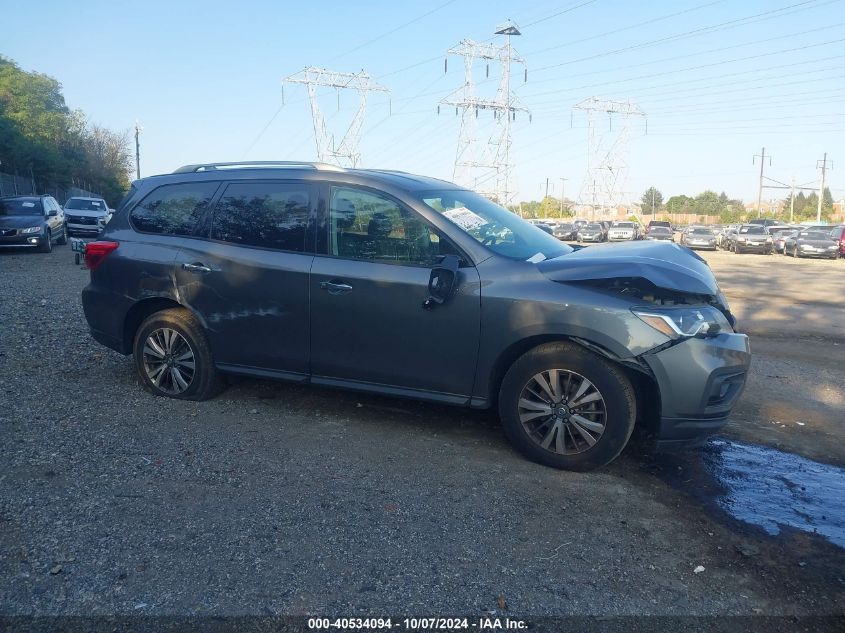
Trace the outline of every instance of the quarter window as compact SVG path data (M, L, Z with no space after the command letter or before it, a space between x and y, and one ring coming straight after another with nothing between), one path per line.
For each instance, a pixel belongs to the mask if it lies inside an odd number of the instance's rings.
M329 230L329 251L331 255L353 259L432 266L447 249L455 253L420 217L388 198L366 191L349 188L333 187L331 196Z
M230 184L216 206L212 226L212 238L230 243L299 252L305 251L305 238L310 206L310 190L302 184L268 183L237 183Z
M175 235L192 235L198 221L208 206L219 183L215 182L196 182L161 186L144 198L129 214L135 228L141 232Z

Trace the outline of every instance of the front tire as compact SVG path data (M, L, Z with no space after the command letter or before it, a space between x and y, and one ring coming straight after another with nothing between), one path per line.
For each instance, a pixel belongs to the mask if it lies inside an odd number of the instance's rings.
M152 314L141 325L136 334L133 347L136 368L144 388L158 396L197 401L210 399L220 390L221 381L215 366L208 340L200 323L191 312L183 308L172 308Z
M533 461L556 468L577 471L591 470L607 464L617 457L626 445L634 428L636 408L634 392L630 382L621 370L597 355L577 345L566 342L554 342L539 346L525 353L507 371L499 391L499 412L504 431L516 448Z
M45 234L45 239L44 243L40 246L39 251L43 253L51 253L53 244L51 232L48 229Z
M58 245L66 245L68 242L68 233L67 224L63 225L63 230L61 238L58 239L57 242Z

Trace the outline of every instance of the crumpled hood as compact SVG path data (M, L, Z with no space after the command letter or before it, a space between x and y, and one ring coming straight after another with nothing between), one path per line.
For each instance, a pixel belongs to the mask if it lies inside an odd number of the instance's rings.
M551 280L559 282L622 278L644 278L658 287L669 290L717 297L720 293L715 277L706 262L694 252L679 245L652 241L640 241L625 243L590 246L556 258L545 260L537 264L538 269Z
M0 216L0 228L25 228L37 226L43 224L44 220L43 216L39 215L14 215L12 216Z

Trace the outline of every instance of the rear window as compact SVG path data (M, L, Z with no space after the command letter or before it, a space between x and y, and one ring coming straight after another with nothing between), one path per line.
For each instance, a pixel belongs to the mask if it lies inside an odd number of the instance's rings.
M199 220L207 208L218 186L218 182L196 182L161 186L146 196L130 213L130 219L133 226L139 231L147 233L191 236Z
M746 226L740 227L739 232L741 234L766 234L767 232L764 226L760 225L753 225L751 226Z
M305 250L305 237L310 205L310 190L301 184L267 183L235 183L228 186L215 208L212 227L212 238L230 243L299 252Z

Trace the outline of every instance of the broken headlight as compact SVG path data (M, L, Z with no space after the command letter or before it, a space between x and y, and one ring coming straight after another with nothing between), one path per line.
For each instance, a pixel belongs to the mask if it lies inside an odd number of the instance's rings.
M722 331L732 331L730 324L722 312L714 307L708 306L696 307L653 308L633 309L634 314L642 320L671 339L685 338L699 336L714 336Z

